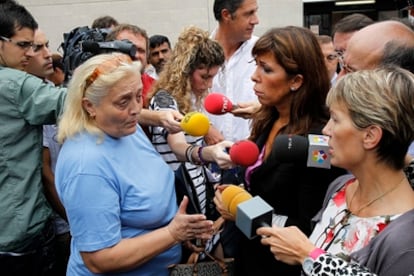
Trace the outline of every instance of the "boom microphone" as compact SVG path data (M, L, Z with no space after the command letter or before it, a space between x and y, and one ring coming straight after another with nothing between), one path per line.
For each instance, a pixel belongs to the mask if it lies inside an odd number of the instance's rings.
M244 234L244 235L250 239L256 237L256 231L259 227L272 225L273 208L258 196L254 197L241 187L234 185L230 185L224 189L222 193L222 200L224 205L231 214L236 217L236 225Z
M221 115L231 111L237 108L238 108L238 106L233 104L225 95L218 93L211 93L206 96L206 97L204 101L204 106L207 112L208 112L215 115Z
M283 134L277 136L274 142L273 147L275 154L275 158L283 162L288 162L304 164L304 163L309 167L324 168L328 169L331 168L328 142L330 137L323 135L317 135L309 134L307 138L299 135L287 135Z
M192 136L203 136L207 134L210 126L210 124L209 120L207 116L199 112L191 112L186 114L180 123L182 129L188 134Z
M253 142L249 140L242 140L235 142L230 148L229 153L231 161L234 163L241 166L247 167L254 164L257 160L259 155L259 149L257 145Z
M86 40L82 42L82 50L86 52L90 52L94 54L99 54L105 52L114 52L114 51L123 53L128 55L133 58L135 56L137 49L135 45L131 42L128 40L119 40L103 42L96 42Z

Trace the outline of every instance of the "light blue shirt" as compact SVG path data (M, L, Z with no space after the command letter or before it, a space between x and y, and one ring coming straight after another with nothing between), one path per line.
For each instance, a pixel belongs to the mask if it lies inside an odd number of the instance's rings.
M144 234L166 225L171 221L177 211L173 172L156 151L140 127L134 134L118 139L106 136L101 143L97 143L98 137L83 133L65 141L58 158L56 169L56 180L57 190L67 212L72 235L71 252L67 275L94 275L85 267L79 251L91 252L114 246L124 238L129 238ZM180 245L175 245L132 271L111 275L168 275L167 265L179 262L181 255Z
M408 150L408 154L413 158L414 158L414 142L412 143L411 143Z

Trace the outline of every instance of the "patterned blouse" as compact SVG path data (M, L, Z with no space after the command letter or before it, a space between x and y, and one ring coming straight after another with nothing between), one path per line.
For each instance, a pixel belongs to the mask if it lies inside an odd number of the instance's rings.
M313 268L309 276L377 276L377 274L370 272L367 268L362 266L357 263L353 262L348 262L338 257L334 256L329 253L324 253L319 256L315 261L313 265ZM406 276L414 276L414 271L413 273Z
M389 216L359 217L351 213L348 209L346 201L346 195L347 187L355 183L355 179L352 179L344 185L344 187L334 194L323 213L321 221L315 227L309 239L318 247L328 252L345 260L349 260L350 254L361 249L365 246L392 221L396 219L400 214Z

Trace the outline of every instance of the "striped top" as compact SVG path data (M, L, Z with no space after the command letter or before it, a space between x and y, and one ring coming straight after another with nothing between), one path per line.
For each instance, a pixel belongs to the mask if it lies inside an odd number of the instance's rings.
M202 166L193 164L189 162L185 162L179 161L169 145L167 139L168 133L166 129L160 126L150 126L151 140L155 148L166 162L174 171L177 170L182 163L185 165L193 182L198 198L200 205L200 210L205 214L206 198L206 191L205 182L206 184L204 173ZM154 110L166 110L171 109L179 111L177 102L166 90L160 90L151 98L149 109ZM185 134L186 142L195 146L203 146L203 136L196 137Z

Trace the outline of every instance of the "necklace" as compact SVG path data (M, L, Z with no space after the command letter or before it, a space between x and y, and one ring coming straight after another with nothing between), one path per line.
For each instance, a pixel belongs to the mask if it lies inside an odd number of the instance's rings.
M353 213L356 215L364 209L368 207L378 200L382 198L396 189L406 178L406 176L404 175L400 182L394 186L390 189L384 192L377 197L371 200L367 203L363 205ZM359 186L359 181L357 189L355 189L355 191L352 196L348 206L348 210L352 209L351 208L351 205L356 194L357 190Z

